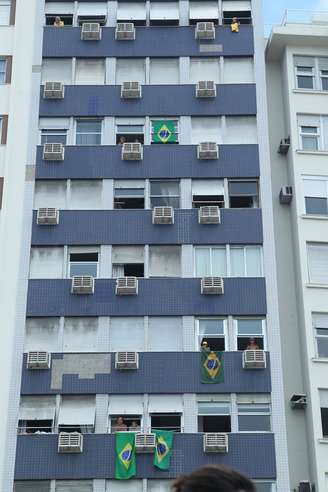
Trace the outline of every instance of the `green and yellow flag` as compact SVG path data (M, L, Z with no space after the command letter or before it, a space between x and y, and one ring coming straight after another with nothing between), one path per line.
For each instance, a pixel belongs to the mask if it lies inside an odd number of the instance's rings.
M169 469L173 445L174 432L170 431L156 430L152 430L156 437L156 444L153 465L162 470L166 470Z
M201 362L200 364L201 382L206 384L215 383L220 383L224 382L224 361L223 352L202 350L200 357Z
M175 125L175 121L166 120L161 121L157 121L153 122L153 143L160 143L164 144L171 143L177 143L177 137Z
M116 432L116 453L115 474L115 478L123 480L128 479L136 475L136 467L135 444L135 434L128 432Z

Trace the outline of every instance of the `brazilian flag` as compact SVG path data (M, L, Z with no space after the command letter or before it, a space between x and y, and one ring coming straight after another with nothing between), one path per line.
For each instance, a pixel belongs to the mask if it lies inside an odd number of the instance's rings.
M152 430L153 433L155 433L156 444L153 465L162 470L166 470L169 469L173 445L174 432L170 431L158 430Z
M128 432L116 432L116 455L115 478L118 479L128 479L136 475L136 466L135 443L135 434Z
M200 357L201 362L200 364L201 382L206 384L215 383L220 383L224 382L224 361L223 352L202 350Z
M159 143L163 144L172 143L177 143L176 126L175 128L176 122L168 120L164 120L162 121L153 121L153 143Z

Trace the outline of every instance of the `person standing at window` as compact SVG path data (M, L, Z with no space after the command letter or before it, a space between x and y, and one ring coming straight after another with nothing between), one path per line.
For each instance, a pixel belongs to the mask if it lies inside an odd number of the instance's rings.
M260 350L260 348L258 344L256 343L255 338L251 337L249 340L249 344L247 345L246 350Z
M240 22L239 21L237 17L233 17L232 20L231 27L231 31L234 32L238 33L239 31Z
M64 27L64 23L59 16L56 16L55 19L53 26L56 27Z

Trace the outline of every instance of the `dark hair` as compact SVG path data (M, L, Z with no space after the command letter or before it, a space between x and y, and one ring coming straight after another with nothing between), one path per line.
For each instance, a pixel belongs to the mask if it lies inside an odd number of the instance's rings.
M193 472L189 475L180 477L174 482L173 489L174 492L255 492L255 487L250 480L238 472L230 468L219 465L207 465Z

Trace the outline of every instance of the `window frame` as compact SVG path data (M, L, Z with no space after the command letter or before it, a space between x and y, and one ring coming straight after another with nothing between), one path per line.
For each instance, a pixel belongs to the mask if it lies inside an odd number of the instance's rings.
M319 347L318 340L321 339L327 339L328 341L328 326L327 328L321 327L316 325L315 318L316 317L321 315L326 316L328 317L328 313L318 312L312 312L312 322L314 341L314 345L315 353L316 357L320 359L327 360L328 358L328 354L327 357L320 355L319 351ZM317 333L318 330L327 330L327 334L326 335Z
M263 350L266 351L268 350L267 340L266 325L266 318L253 316L241 316L233 318L234 334L234 351L240 352L244 350L238 350L238 342L239 336L242 338L252 338L250 337L259 338L263 338ZM249 321L256 320L260 320L261 322L262 333L260 336L253 332L245 333L239 335L238 329L238 321L249 320Z
M256 206L250 207L239 207L243 209L245 208L250 209L257 209L261 208L260 195L260 184L258 179L238 179L230 178L227 180L228 194L228 207L231 208L231 197L238 196L253 197L253 205L254 205L256 201ZM246 194L244 195L231 195L230 192L230 184L232 183L255 183L255 184L257 188L257 195ZM237 206L233 208L238 210Z
M300 148L302 151L309 152L317 152L322 150L322 138L321 125L319 126L313 126L309 125L307 126L303 125L299 125ZM305 137L316 137L317 147L316 149L308 149L304 148L303 142L303 138L307 138ZM306 132L303 131L303 128L316 128L316 133L312 133Z
M224 250L225 252L225 275L223 275L223 279L229 276L229 270L227 246L225 245L211 246L213 245L196 245L198 246L194 246L194 255L193 253L194 261L194 277L197 278L202 278L202 276L198 276L197 271L197 266L196 251L199 250L209 250L210 256L209 255L210 265L210 271L209 276L214 276L213 271L213 250Z
M318 217L316 216L321 216L325 217L328 216L328 176L310 176L308 175L304 176L303 174L302 179L303 183L304 205L304 214L309 216ZM320 181L325 182L326 188L326 192L325 196L315 197L307 195L305 191L305 185L306 181ZM327 213L325 214L317 214L312 212L312 213L307 212L307 208L306 199L308 198L322 198L326 200L327 208Z
M178 199L179 201L178 207L172 207L178 210L181 208L181 180L179 179L149 179L149 186L148 190L149 190L148 196L149 204L149 208L152 209L156 206L173 206L171 205L152 205L152 198L155 198ZM179 185L178 186L179 195L160 195L152 194L151 189L151 185L155 182L161 182L159 183L167 182L171 182ZM146 187L145 189L145 196L146 194ZM146 205L146 200L145 203Z
M231 278L262 278L265 276L264 269L263 246L254 244L255 245L228 245L227 261L228 265L228 276ZM257 276L252 276L248 275L248 269L247 250L258 249L260 253L260 265L261 275ZM232 272L231 253L232 250L242 250L244 259L244 275L242 276L236 275L232 275L231 270Z
M97 118L76 118L74 122L74 126L75 132L74 130L75 138L75 145L78 146L97 146L102 145L103 133L103 119ZM78 132L78 124L81 122L96 123L100 123L100 132L91 131ZM90 136L93 135L100 135L100 143L90 143L92 144L84 143L79 143L77 142L78 138L78 135Z
M100 248L83 248L77 249L73 247L68 249L67 260L67 278L72 279L73 276L71 274L71 268L72 264L79 264L79 265L84 263L91 264L89 263L96 264L96 276L92 277L94 278L99 278L100 268ZM72 262L70 258L71 254L97 254L98 256L97 262ZM86 275L87 277L87 274L83 274L79 273L81 274L76 275L74 276Z
M196 328L195 347L195 351L199 352L201 347L201 338L223 338L225 347L224 351L226 352L229 351L228 326L228 319L223 317L209 317L204 316L202 317L198 317L195 319L196 323ZM205 333L201 336L200 329L200 323L202 320L219 321L223 321L223 335L219 335L207 334Z
M237 401L237 423L238 433L252 433L256 434L261 433L261 434L272 433L272 405L269 403L238 403ZM262 415L269 416L269 429L267 430L256 430L252 431L248 430L240 430L239 417L240 416L264 416ZM247 406L251 407L252 405L255 407L264 406L262 407L267 406L268 408L267 412L263 412L255 411L244 413L240 412L240 407L243 406Z
M307 67L305 65L301 65L295 64L295 66L296 88L300 90L309 91L315 90L316 84L316 79L315 66L311 66ZM299 77L304 77L311 78L312 80L312 86L311 88L307 88L299 87ZM311 68L311 75L310 72L302 71L302 68Z
M0 57L0 85L4 85L8 82L6 82L7 76L8 62L7 58L3 57ZM3 63L3 68L1 68L2 66Z
M41 128L40 131L40 144L43 145L46 143L63 143L63 145L67 145L68 137L68 129L63 129L65 128L60 129L52 128ZM43 137L47 135L57 135L60 137L65 137L65 142L62 142L59 140L52 142L43 141Z
M328 64L328 57L324 56L317 56L294 54L294 66L295 82L295 86L296 90L312 92L313 91L328 92L328 88L324 90L323 86L322 79L328 79L328 68L324 69L320 68L320 59L325 58ZM306 65L297 65L296 61L297 57L308 58L312 60L313 66L308 65L308 68L312 68L312 74L313 88L305 88L299 87L298 82L298 76L310 77L309 72L302 72L298 67L306 67ZM322 72L327 72L327 74L322 75Z
M7 20L5 24L0 24L1 28L3 26L8 26L10 25L11 9L11 1L9 0L0 0L0 10L2 6L4 8L4 12L7 16ZM1 19L1 15L0 17Z

